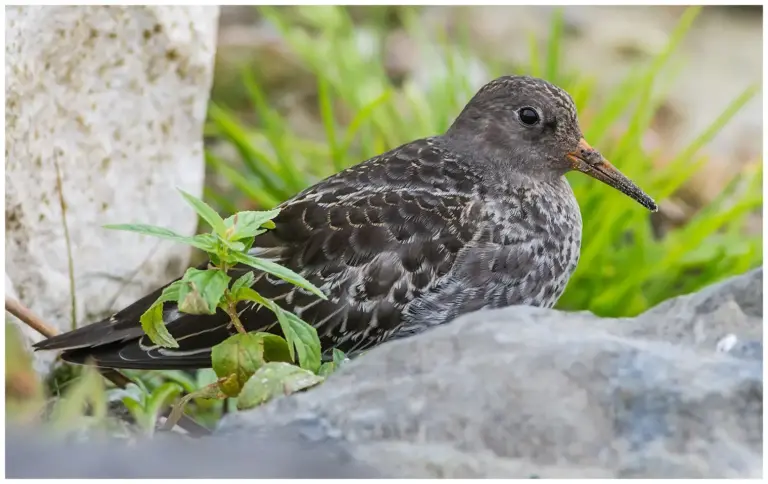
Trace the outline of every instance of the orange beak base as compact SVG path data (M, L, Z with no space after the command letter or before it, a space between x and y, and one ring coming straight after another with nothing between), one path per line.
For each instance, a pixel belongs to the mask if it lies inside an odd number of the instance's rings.
M593 148L582 138L579 143L576 151L569 153L567 156L573 169L584 173L622 192L653 212L658 210L657 203L633 182L625 176L596 150Z

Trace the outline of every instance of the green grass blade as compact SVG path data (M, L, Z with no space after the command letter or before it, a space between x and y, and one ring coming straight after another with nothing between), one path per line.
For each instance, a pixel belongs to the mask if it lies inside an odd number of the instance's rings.
M332 162L335 170L340 171L344 166L344 159L338 145L336 131L335 122L330 91L327 80L320 75L318 78L318 98L321 120L324 128Z
M216 205L219 209L221 211L229 213L236 212L237 210L236 204L231 200L215 190L209 186L205 186L203 191L204 199L209 200Z
M562 8L555 8L554 12L551 19L551 23L549 39L547 50L547 60L546 65L545 78L551 82L555 83L559 82L558 73L559 75L560 51L562 42L563 24L563 12Z
M261 180L265 189L269 191L272 196L279 199L287 198L292 194L277 172L277 163L271 161L270 157L254 146L248 135L238 122L222 108L218 107L214 102L209 107L209 116L228 141L232 143L240 155L242 160L248 169Z
M206 163L213 168L250 199L256 202L260 208L268 209L280 204L280 197L275 196L272 192L264 187L260 187L246 178L245 176L211 153L206 150L205 157ZM228 212L234 212L237 210L231 210Z
M265 128L265 134L275 152L278 163L278 171L281 177L291 189L290 195L304 188L305 184L300 172L295 165L287 147L286 138L284 134L287 129L284 121L277 113L273 112L266 102L264 94L249 69L243 69L241 73L242 81L257 112Z
M716 134L720 132L725 125L760 91L760 85L751 85L744 90L735 100L731 102L721 114L692 142L670 163L675 166L682 161L689 159L694 155L713 138Z

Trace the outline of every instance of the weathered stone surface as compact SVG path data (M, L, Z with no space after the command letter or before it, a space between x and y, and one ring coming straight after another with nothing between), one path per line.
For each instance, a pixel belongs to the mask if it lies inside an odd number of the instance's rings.
M167 241L101 229L102 224L140 222L168 227L184 234L193 234L198 218L174 189L175 185L199 196L202 191L203 175L202 130L212 75L218 12L218 7L110 6L25 6L6 8L6 269L19 300L61 331L90 322L147 293L183 271L189 256L188 250ZM39 368L42 358L51 359L55 354L36 353ZM34 341L40 336L25 328L25 334Z
M714 349L719 341L730 334L734 334L740 340L762 340L762 295L763 269L759 268L739 277L731 278L692 294L672 299L662 303L634 319L626 320L626 324L617 325L611 320L600 321L601 326L621 335L659 340L706 349Z
M380 476L372 469L353 460L347 451L330 438L320 443L310 441L303 437L299 426L291 426L268 432L256 430L249 434L233 438L213 437L199 440L182 438L176 435L158 434L151 440L130 443L118 440L106 441L102 439L89 442L66 442L32 432L28 429L13 429L6 435L6 476L10 478L122 478L295 478L375 478ZM41 466L41 458L46 462Z
M587 313L571 313L524 307L475 313L421 335L383 345L347 365L325 383L304 394L279 399L261 408L228 416L220 430L233 435L298 423L315 428L318 436L332 436L346 442L355 459L393 477L760 477L762 466L762 365L760 359L723 353L722 336L748 334L752 342L762 345L761 283L762 269L664 304L635 319L603 320Z

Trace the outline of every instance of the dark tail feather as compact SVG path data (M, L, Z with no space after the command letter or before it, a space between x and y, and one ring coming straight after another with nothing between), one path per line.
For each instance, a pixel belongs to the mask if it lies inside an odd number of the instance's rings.
M168 369L186 370L211 367L211 360L210 351L176 357L158 357L151 352L146 352L140 348L138 340L128 343L118 342L95 348L83 348L64 351L60 357L65 361L77 364L91 364L103 368L151 370Z
M165 286L140 299L111 317L95 323L90 324L69 332L60 334L37 343L33 347L37 350L71 350L102 345L117 341L122 341L143 335L140 322L140 317L157 299Z
M158 298L164 289L181 278L170 282L136 301L109 318L45 340L32 346L37 350L74 350L82 348L98 346L120 341L122 342L142 336L144 332L141 328L140 317ZM199 270L207 267L207 262L196 266Z
M46 350L69 349L79 348L92 346L101 340L108 339L113 330L113 325L108 319L79 328L73 331L58 335L39 342L32 346L37 350Z

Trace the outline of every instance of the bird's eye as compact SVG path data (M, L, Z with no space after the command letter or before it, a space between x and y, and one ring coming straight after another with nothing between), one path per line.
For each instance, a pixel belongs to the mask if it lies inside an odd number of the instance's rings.
M529 107L525 107L518 110L518 115L520 120L524 125L531 126L536 125L539 121L539 116L536 110Z

